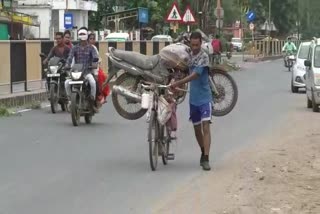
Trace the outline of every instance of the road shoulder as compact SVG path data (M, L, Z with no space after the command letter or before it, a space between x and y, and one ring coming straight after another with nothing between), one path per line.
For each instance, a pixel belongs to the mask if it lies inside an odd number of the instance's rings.
M270 133L260 137L253 146L237 153L220 165L215 167L214 171L207 173L203 172L200 176L168 196L162 201L154 206L154 213L203 213L236 214L241 213L246 214L281 213L320 213L320 204L318 192L320 188L320 130L318 116L320 115L305 109L288 113L287 120L277 129Z

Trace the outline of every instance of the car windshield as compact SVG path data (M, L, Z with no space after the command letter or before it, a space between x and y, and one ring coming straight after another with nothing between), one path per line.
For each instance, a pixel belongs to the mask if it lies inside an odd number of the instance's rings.
M314 67L320 67L320 46L316 46L314 53Z
M232 41L232 42L241 43L241 39L237 38L233 38Z
M299 51L298 58L301 59L307 59L308 57L309 49L309 45L302 45Z

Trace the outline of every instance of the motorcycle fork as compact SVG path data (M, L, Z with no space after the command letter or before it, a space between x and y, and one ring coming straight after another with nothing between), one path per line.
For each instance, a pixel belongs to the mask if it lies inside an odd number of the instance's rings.
M213 80L211 79L213 78L209 78L209 81L211 88L214 93L214 94L218 96L219 94L218 90L217 89Z

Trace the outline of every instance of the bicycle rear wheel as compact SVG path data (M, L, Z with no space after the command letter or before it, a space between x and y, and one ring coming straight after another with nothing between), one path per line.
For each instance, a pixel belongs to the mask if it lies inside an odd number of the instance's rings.
M149 125L148 132L149 153L150 166L152 170L153 171L155 171L157 168L158 158L159 152L158 154L159 132L159 124L157 119L155 110L152 110L151 112Z

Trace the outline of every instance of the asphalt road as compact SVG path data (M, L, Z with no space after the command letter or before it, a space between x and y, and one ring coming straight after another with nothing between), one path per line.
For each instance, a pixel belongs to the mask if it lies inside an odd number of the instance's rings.
M181 185L204 173L199 166L199 157L200 153L195 140L191 125L188 121L188 106L186 102L178 108L179 128L179 141L176 150L176 160L170 162L168 166L163 166L161 162L156 172L150 171L146 136L147 132L145 120L129 121L122 119L115 111L110 101L93 120L93 124L87 125L83 124L79 127L72 127L70 115L66 113L51 114L48 109L36 110L24 113L21 117L0 118L0 214L81 214L120 213L150 213L153 206L167 194L174 191ZM280 123L288 110L303 94L293 95L289 90L291 73L285 71L281 60L256 64L245 64L245 70L233 73L239 89L239 101L234 111L227 116L220 118L216 118L212 127L213 139L213 147L211 155L212 166L220 165L225 157L245 146L250 146L258 136L270 130ZM301 103L302 110L306 103Z

